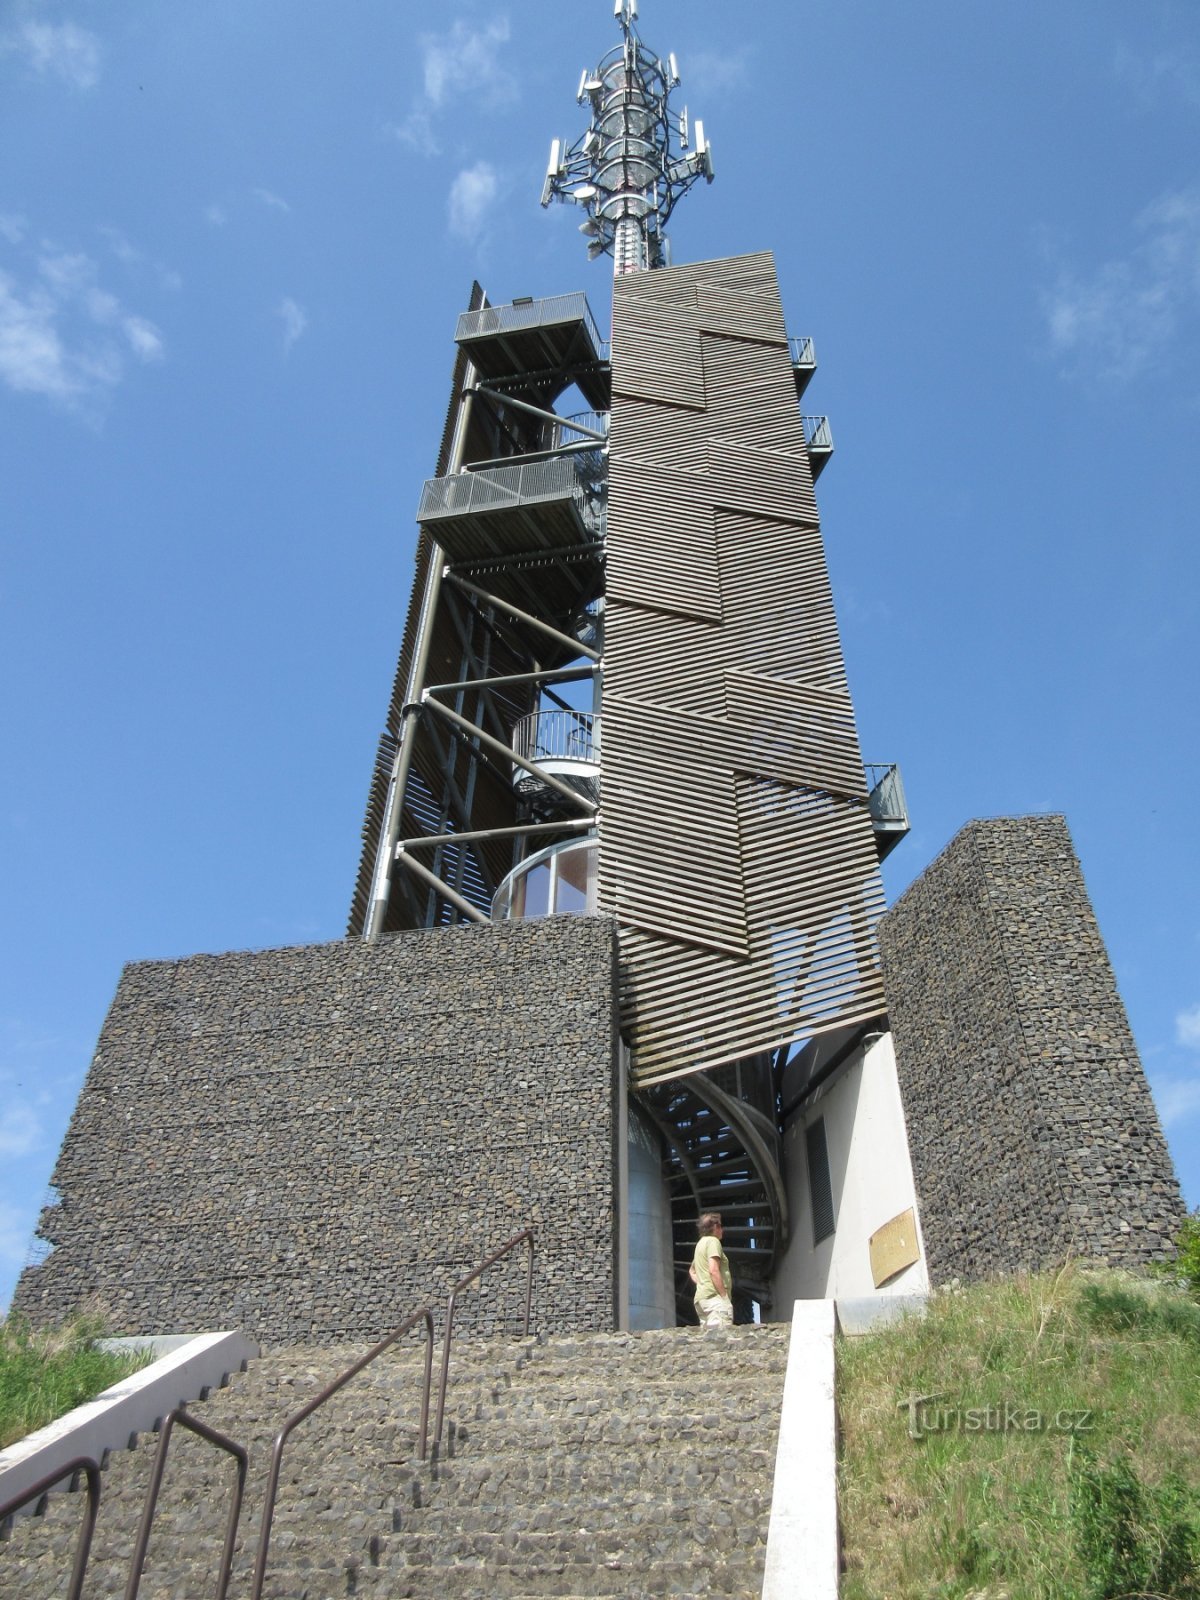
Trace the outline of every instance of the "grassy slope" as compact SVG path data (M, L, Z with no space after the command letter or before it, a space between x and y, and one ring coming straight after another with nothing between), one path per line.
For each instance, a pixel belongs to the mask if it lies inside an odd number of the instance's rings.
M145 1363L145 1357L130 1358L104 1353L91 1347L103 1331L93 1319L82 1318L60 1329L33 1331L15 1318L0 1322L0 1450L98 1394Z
M839 1346L840 1492L847 1561L845 1600L1112 1600L1128 1594L1200 1595L1200 1306L1175 1289L1069 1267L1056 1275L1011 1280L934 1297L928 1316ZM939 1395L917 1418L948 1408L961 1414L916 1441L910 1435L909 1395ZM1042 1432L998 1427L1006 1404L1051 1419ZM1090 1412L1082 1431L1059 1431ZM975 1425L962 1413L991 1408Z

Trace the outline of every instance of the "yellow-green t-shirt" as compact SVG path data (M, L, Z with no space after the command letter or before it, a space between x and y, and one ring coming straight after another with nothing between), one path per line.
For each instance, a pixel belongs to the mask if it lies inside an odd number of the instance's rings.
M714 1236L709 1235L701 1238L698 1242L694 1253L693 1264L697 1277L695 1300L699 1303L717 1296L711 1273L711 1261L718 1260L722 1282L727 1297L731 1297L732 1277L728 1259L724 1252L721 1241Z

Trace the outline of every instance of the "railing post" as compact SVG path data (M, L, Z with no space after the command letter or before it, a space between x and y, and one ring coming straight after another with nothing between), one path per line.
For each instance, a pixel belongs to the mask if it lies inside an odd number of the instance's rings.
M408 1318L395 1330L320 1392L285 1422L274 1443L264 1502L251 1591L251 1600L261 1600L267 1565L274 1512L277 1499L283 1451L288 1439L295 1428L420 1321L424 1321L427 1347L418 1452L419 1460L426 1459L429 1395L432 1377L432 1349L434 1338L433 1314L428 1307L422 1307Z
M529 1245L529 1257L523 1337L527 1337L531 1312L533 1268L534 1229L525 1229L494 1252L470 1273L453 1286L448 1301L438 1393L438 1401L433 1442L435 1449L440 1448L448 1382L452 1330L459 1292L481 1277L484 1272L524 1241Z
M80 1530L71 1576L66 1593L66 1600L80 1600L101 1500L101 1484L99 1464L92 1458L78 1457L51 1472L19 1495L0 1506L0 1524L30 1502L35 1501L65 1478L83 1471L87 1482L87 1506Z
M204 1440L234 1457L236 1464L236 1478L218 1575L216 1600L225 1600L230 1577L248 1466L248 1452L244 1447L189 1415L182 1406L167 1416L162 1425L159 1445L140 1523L124 1600L136 1600L139 1589L171 1438L176 1421Z

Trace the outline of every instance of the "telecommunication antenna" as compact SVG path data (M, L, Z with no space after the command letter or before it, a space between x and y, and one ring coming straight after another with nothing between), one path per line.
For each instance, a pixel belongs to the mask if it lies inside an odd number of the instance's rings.
M612 254L616 276L670 264L665 225L677 202L702 175L710 183L714 176L711 148L698 118L690 127L686 108L676 122L670 106L671 91L681 83L674 55L665 63L644 45L637 32L638 0L615 0L615 16L623 34L622 43L607 53L594 71L583 71L576 100L591 105L591 123L585 134L567 148L562 140L554 140L542 195L543 207L557 200L582 206L587 215L579 230L587 236L589 258Z

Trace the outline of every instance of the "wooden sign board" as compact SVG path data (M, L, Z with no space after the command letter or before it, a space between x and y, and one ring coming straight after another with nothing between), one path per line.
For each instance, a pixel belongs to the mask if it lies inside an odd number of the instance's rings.
M887 1222L870 1237L869 1246L872 1274L875 1287L879 1288L905 1268L917 1262L920 1257L914 1211L909 1209Z

